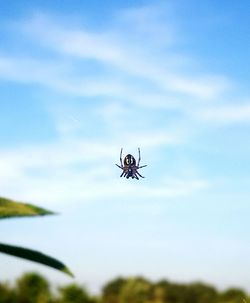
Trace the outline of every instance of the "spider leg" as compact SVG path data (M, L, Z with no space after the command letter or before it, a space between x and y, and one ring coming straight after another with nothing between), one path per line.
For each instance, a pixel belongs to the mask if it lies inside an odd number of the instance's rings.
M122 172L124 173L124 177L127 177L127 172Z
M140 153L140 148L138 148L139 157L137 166L139 166L141 158Z
M141 175L137 170L136 173L137 174L142 178L146 178L145 177Z
M122 160L122 154L123 148L121 148L120 157L120 162L122 167L123 167Z
M133 176L138 180L139 180L138 176L136 175L136 171Z
M119 176L122 177L123 176L125 172L123 171L121 175Z
M114 164L117 166L122 169L123 169L123 166L121 166L117 164Z
M140 166L136 169L138 169L148 166L146 165L142 165L144 166Z

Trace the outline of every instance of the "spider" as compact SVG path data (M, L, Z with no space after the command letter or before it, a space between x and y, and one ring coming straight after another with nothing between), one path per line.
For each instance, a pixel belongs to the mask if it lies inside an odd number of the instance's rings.
M122 163L122 153L123 149L121 148L120 156L120 160L121 166L117 164L116 165L123 170L122 175L121 173L120 177L124 176L128 179L129 177L133 178L137 178L135 179L139 180L139 175L141 178L145 178L138 172L138 169L148 166L146 165L140 166L139 167L141 158L140 155L140 148L138 148L139 156L138 162L136 166L136 161L134 157L130 154L126 155L124 159L124 166Z

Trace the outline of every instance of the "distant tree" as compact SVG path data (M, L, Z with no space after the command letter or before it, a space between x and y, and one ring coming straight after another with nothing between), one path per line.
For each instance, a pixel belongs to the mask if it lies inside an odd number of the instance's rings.
M59 288L59 292L60 294L58 300L55 302L62 303L94 303L95 301L94 299L90 297L90 296L84 287L81 287L76 284L71 284L64 287Z
M150 303L166 303L164 302L171 303L215 303L217 299L217 293L216 289L210 286L200 283L186 284L172 283L163 280L153 285L152 290Z
M186 294L185 303L214 303L216 302L218 298L218 294L216 289L214 287L201 283L191 283L193 284L189 284L186 289Z
M244 300L247 301L246 299L247 297L246 293L241 289L235 288L231 288L229 289L228 289L222 293L221 292L220 298L220 302L225 303L244 303Z
M143 277L125 278L120 277L110 281L103 287L100 297L92 297L85 288L74 283L58 288L58 294L52 296L49 284L47 280L39 274L30 272L22 275L16 282L15 286L11 286L7 283L0 283L0 303L250 303L250 298L242 289L234 288L230 288L223 292L219 292L213 287L207 284L201 283L194 283L186 284L174 283L164 280L160 281L156 283L152 283Z
M119 303L145 303L150 302L150 297L151 283L147 280L143 278L139 277L137 278L131 278L126 281L121 290Z
M185 299L186 301L187 286L183 284L175 283L169 283L168 287L166 284L166 288L165 293L166 291L165 298L165 302L170 303L186 303Z
M40 275L36 273L26 273L18 279L16 284L17 298L17 302L20 303L49 303L51 298L51 295L48 281L43 277Z
M168 281L164 280L158 282L153 285L152 286L150 292L150 302L155 303L163 303L167 302L168 289L170 284Z
M16 303L16 297L15 290L10 287L7 283L0 283L0 303Z
M121 291L126 282L126 280L120 277L119 277L115 279L106 284L102 289L102 297L101 302L104 303L119 303L120 301L120 297Z

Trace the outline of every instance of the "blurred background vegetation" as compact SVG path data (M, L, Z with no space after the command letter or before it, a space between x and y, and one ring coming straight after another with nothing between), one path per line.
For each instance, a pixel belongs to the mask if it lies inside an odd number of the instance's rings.
M43 276L35 272L25 273L14 282L16 283L0 282L0 303L79 303L250 303L250 297L244 290L236 288L231 288L221 291L210 285L198 282L187 284L174 283L167 280L158 281L154 283L143 277L130 277L128 278L118 277L106 283L98 295L93 295L87 290L85 286L72 283L64 286L56 287L52 286Z

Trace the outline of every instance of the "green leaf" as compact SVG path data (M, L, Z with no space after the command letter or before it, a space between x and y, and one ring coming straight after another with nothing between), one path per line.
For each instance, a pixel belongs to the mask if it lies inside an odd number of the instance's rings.
M0 197L0 219L2 219L12 217L34 216L38 216L49 215L54 214L54 213L45 209L35 206L31 204L23 203Z
M35 262L40 263L61 271L71 276L71 277L75 277L73 275L65 265L61 262L49 256L34 250L29 249L21 247L14 246L1 243L0 244L0 252L25 259Z

